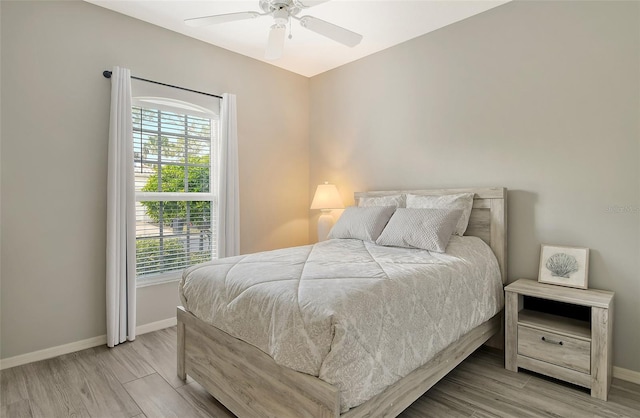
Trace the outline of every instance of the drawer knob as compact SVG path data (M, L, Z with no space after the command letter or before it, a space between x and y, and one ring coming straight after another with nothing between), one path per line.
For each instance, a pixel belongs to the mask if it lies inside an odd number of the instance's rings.
M563 345L563 343L562 341L558 341L550 339L548 339L543 336L542 338L541 336L541 340L547 343L559 345Z

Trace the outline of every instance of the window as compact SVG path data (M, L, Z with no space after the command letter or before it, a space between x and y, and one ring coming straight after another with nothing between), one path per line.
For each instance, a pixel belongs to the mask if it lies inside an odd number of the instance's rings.
M151 98L140 98L135 101L132 109L136 206L136 275L139 284L171 280L179 277L179 272L184 268L216 257L215 238L216 202L213 178L216 158L212 151L217 149L218 118L195 106L174 100Z

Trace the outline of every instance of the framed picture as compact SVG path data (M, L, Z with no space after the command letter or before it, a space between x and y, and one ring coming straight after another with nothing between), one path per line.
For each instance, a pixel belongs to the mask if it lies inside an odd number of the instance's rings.
M588 271L589 249L580 247L566 247L546 245L541 245L540 267L538 281L544 283L586 289L588 288Z

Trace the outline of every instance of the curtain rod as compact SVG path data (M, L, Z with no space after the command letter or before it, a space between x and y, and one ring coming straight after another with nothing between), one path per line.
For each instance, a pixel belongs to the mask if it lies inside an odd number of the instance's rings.
M221 99L224 97L217 95L208 93L190 89L178 86L168 84L147 79L131 76L131 78L137 80L151 83L169 87L178 89L195 93L205 95ZM105 78L111 78L113 72L106 70L102 73Z

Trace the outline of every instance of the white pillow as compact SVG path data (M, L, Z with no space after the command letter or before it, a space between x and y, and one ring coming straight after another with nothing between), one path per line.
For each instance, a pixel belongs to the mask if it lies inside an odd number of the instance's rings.
M406 198L406 208L425 208L448 209L461 209L462 213L453 234L463 236L467 228L473 205L473 201L474 193L462 193L456 194L433 196L427 196L408 194Z
M356 207L352 206L346 208L341 216L328 234L328 238L360 239L364 241L375 242L378 237L393 214L396 208L392 207Z
M361 197L358 202L358 207L386 206L389 207L405 207L406 196L403 194L396 194L398 195L379 196Z
M377 245L411 248L418 248L436 252L444 252L459 219L462 213L460 209L431 209L397 208L382 233L376 241Z

